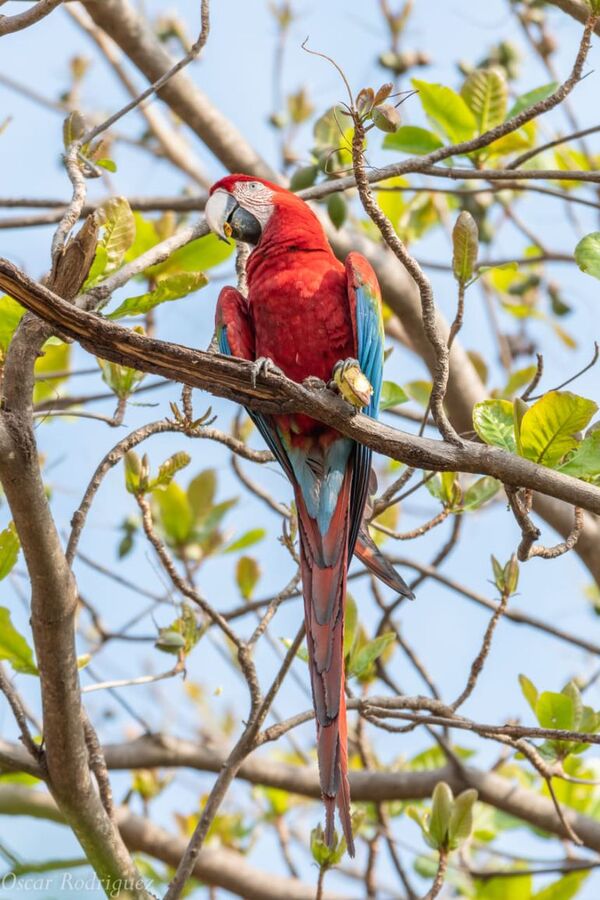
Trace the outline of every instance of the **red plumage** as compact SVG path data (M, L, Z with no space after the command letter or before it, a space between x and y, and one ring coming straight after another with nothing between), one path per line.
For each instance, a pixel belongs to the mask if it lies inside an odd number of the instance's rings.
M346 574L358 524L350 518L361 520L367 490L355 486L353 445L333 430L305 415L257 417L258 424L294 486L299 523L305 618L312 690L317 724L318 759L322 792L327 814L326 837L330 844L333 836L333 814L336 801L350 854L354 854L350 811L343 643ZM370 265L355 253L346 268L336 259L316 215L301 199L276 185L261 181L269 190L269 214L257 246L247 262L248 299L232 288L222 290L217 311L217 330L226 336L225 346L232 355L252 360L265 356L297 383L312 375L328 382L337 361L358 356L356 309L357 280L369 283L379 317L379 289ZM309 510L310 502L298 466L298 453L313 475L325 482L335 465L341 466L333 505L324 521ZM211 189L230 192L242 203L239 186L249 181L256 187L256 179L236 175L225 178ZM375 560L376 548L366 546L364 538L358 541L367 559ZM260 205L250 199L244 208L260 214ZM341 462L329 457L329 451L341 453Z

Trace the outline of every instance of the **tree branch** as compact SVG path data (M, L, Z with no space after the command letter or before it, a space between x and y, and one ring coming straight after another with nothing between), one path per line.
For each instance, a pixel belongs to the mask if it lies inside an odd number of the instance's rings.
M0 37L4 35L16 32L26 28L40 21L48 15L64 1L62 0L38 0L33 7L22 13L17 14L13 16L0 16Z
M251 363L149 338L109 321L77 309L28 277L10 262L0 259L0 285L27 308L96 355L132 368L157 374L267 412L305 412L352 438L389 457L418 468L492 475L506 484L538 491L600 515L600 490L594 486L489 446L473 443L457 446L407 434L359 414L351 415L347 404L326 390L310 390L284 377L272 373L261 377L253 384Z
M250 865L242 855L224 848L205 848L198 853L192 875L205 884L222 888L248 900L279 900L283 897L293 900L314 900L314 888L297 879L283 877L268 871L261 871ZM141 852L160 860L172 867L176 867L185 850L186 843L184 839L174 836L146 819L129 812L125 807L116 811L118 827L125 843L131 852ZM0 785L0 815L28 816L64 824L64 819L50 795L19 785ZM343 900L338 894L326 893L323 900ZM135 880L143 884L143 879L138 876Z

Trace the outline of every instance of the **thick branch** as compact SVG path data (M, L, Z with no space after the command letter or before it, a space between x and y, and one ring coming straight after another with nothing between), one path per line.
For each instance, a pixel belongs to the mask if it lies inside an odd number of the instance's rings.
M203 93L186 74L179 73L160 90L159 95L192 129L227 167L233 170L237 168L273 180L278 180L278 176L247 142L243 135L213 106ZM115 41L150 82L155 82L172 67L173 61L142 16L125 0L87 0L84 4L95 23L100 27Z
M352 438L389 457L418 468L492 475L506 484L531 489L600 515L600 489L492 447L474 443L457 446L407 434L361 415L351 415L346 404L326 390L311 390L279 375L269 374L253 383L251 363L149 338L114 323L80 310L29 278L10 262L0 259L0 285L27 308L98 356L143 371L154 373L264 411L305 412Z
M242 855L224 848L207 848L201 850L196 860L193 873L194 877L206 884L218 887L249 900L279 900L283 897L293 900L314 900L314 889L297 879L278 876L269 871L261 871L250 865ZM131 851L145 853L175 868L185 851L186 843L184 839L176 837L142 817L137 816L123 808L117 811L117 823L124 842ZM6 784L0 786L0 815L23 815L64 824L64 819L49 795L23 786ZM324 900L342 900L338 894L324 894Z

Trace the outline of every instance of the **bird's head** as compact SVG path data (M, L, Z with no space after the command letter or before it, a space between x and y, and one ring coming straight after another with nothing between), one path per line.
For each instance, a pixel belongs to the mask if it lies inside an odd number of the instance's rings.
M211 230L224 240L231 239L253 245L258 244L265 228L274 211L278 196L290 193L273 183L246 175L234 174L224 178L212 186L205 210L206 219Z

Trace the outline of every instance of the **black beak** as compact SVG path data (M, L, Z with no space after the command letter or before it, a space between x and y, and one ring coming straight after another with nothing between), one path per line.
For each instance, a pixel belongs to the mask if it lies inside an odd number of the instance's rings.
M258 243L262 235L262 228L260 222L251 212L240 206L234 196L222 190L217 190L208 200L205 211L208 224L212 231L225 240L232 238L237 241L253 245Z

